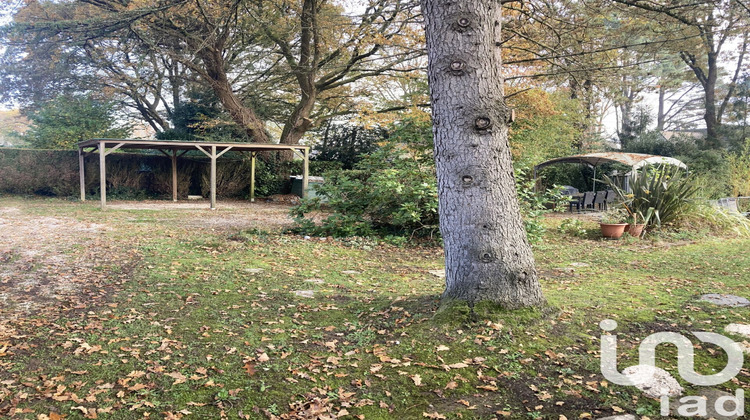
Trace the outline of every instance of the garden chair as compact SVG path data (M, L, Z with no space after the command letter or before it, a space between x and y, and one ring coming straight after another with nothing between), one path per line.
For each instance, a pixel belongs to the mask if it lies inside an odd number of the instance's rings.
M718 200L719 207L726 211L730 214L735 215L739 215L747 217L750 217L750 212L740 212L737 203L737 198L731 197L726 198L722 198Z
M603 210L606 204L606 199L607 191L597 191L594 199L593 206L594 210Z
M582 199L580 201L577 206L579 213L583 208L584 212L590 205L593 210L594 204L595 193L593 192L585 192Z
M607 210L611 203L615 202L615 196L616 194L614 190L607 190L606 193L606 197L604 205L604 209Z

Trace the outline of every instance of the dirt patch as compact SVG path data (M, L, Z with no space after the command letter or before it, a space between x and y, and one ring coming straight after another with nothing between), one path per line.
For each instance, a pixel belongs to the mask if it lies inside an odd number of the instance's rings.
M82 222L72 218L60 217L42 217L26 215L14 208L0 208L0 230L3 234L0 238L0 319L7 321L53 306L79 295L83 286L90 282L92 276L101 276L102 271L96 268L104 256L97 253L107 249L105 235L108 230L106 226L99 224Z
M170 202L166 201L151 200L149 201L117 201L109 203L107 207L114 210L151 210L176 212L180 213L181 225L187 228L205 228L213 230L245 230L249 229L276 230L289 227L294 223L293 219L289 216L290 206L283 204L267 203L260 200L252 203L247 201L218 201L216 210L210 210L208 200Z

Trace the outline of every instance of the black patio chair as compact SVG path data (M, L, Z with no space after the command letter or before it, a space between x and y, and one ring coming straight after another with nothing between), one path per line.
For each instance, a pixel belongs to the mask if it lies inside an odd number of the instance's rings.
M610 204L614 202L615 200L615 196L616 194L614 190L607 190L606 193L606 197L604 205L604 209L606 210L609 208Z
M584 196L581 196L577 197L571 197L569 200L569 211L573 213L573 207L575 206L577 211L580 212L580 207L583 201Z
M594 192L585 192L578 206L578 209L580 213L581 209L585 211L585 210L589 208L590 205L593 210L595 194Z
M593 206L594 210L603 210L605 206L606 202L606 199L607 191L597 191L594 199Z

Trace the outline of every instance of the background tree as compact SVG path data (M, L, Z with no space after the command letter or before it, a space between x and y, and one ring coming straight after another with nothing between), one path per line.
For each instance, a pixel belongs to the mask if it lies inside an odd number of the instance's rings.
M29 129L23 134L22 139L35 148L54 149L67 149L74 148L78 142L94 138L120 138L127 137L130 131L129 127L118 124L114 115L115 105L111 102L102 102L89 97L71 96L59 96L27 116L31 122Z
M516 119L510 127L509 138L515 167L530 167L545 160L574 153L576 149L576 144L583 135L581 131L585 124L585 118L580 102L569 98L566 92L549 92L539 88L534 88L510 96L507 102L516 112Z
M352 125L341 122L329 120L325 127L321 129L319 134L320 140L315 146L313 158L316 160L341 162L343 169L352 169L359 160L361 155L373 152L376 148L378 142L383 140L387 135L386 129L376 127L370 128L362 126Z
M126 36L105 36L74 39L63 33L45 33L43 37L38 30L28 30L45 21L56 21L65 22L95 18L101 15L96 9L81 3L28 2L13 15L14 24L4 28L2 35L6 47L2 54L0 64L0 83L3 101L20 106L26 110L31 110L60 95L89 95L118 102L122 111L131 111L128 115L142 120L151 126L157 133L170 128L171 108L179 104L181 79L185 72L178 64L141 48L138 42Z
M13 34L24 34L28 44L53 43L86 57L104 67L130 64L120 58L108 60L112 40L125 40L146 57L166 57L166 61L160 63L161 73L170 82L159 85L179 90L179 85L168 77L181 78L198 82L210 89L234 122L247 132L247 138L266 143L270 137L268 122L281 125L281 143L296 144L317 119L315 105L322 104L320 111L337 108L334 104L348 98L350 86L370 76L409 73L411 61L424 53L414 46L419 39L415 24L416 15L415 4L408 1L380 0L369 2L362 15L348 15L341 5L325 0L251 2L247 0L227 3L199 0L194 2L124 3L113 1L80 1L66 4L68 14L34 14L32 18L15 21ZM174 106L176 101L173 97L167 104ZM120 55L122 47L113 49Z
M702 0L697 2L690 0L649 1L639 0L613 0L617 3L633 7L646 12L646 16L655 21L662 21L666 18L671 23L678 23L684 32L692 35L697 42L681 42L673 45L681 59L693 73L703 90L704 120L707 130L707 142L710 147L719 148L722 143L719 132L726 109L735 91L737 82L742 70L750 40L750 14L746 5L738 0ZM720 82L721 62L731 60L735 63L730 78L730 82L725 92L720 95L716 88ZM730 50L733 40L738 46L735 52Z
M438 185L440 227L444 242L446 269L446 287L443 297L445 303L454 300L463 300L472 305L481 301L491 301L509 308L541 305L544 301L538 280L532 252L523 229L515 188L507 128L508 110L504 103L501 68L501 27L502 11L500 2L489 0L445 2L438 0L422 0L422 8L424 16L429 63L428 70L433 116L434 148Z

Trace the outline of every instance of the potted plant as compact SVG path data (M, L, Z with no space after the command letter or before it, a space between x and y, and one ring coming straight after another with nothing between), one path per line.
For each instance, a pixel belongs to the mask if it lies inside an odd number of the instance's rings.
M628 225L627 221L627 213L621 208L615 208L605 211L601 217L600 226L601 232L603 237L613 239L619 239L624 234L625 229Z
M629 207L626 204L625 207L629 214L628 220L629 226L625 229L631 236L636 237L640 237L643 235L645 228L649 222L654 213L654 209L650 208L647 210L645 215L640 211L631 211Z

